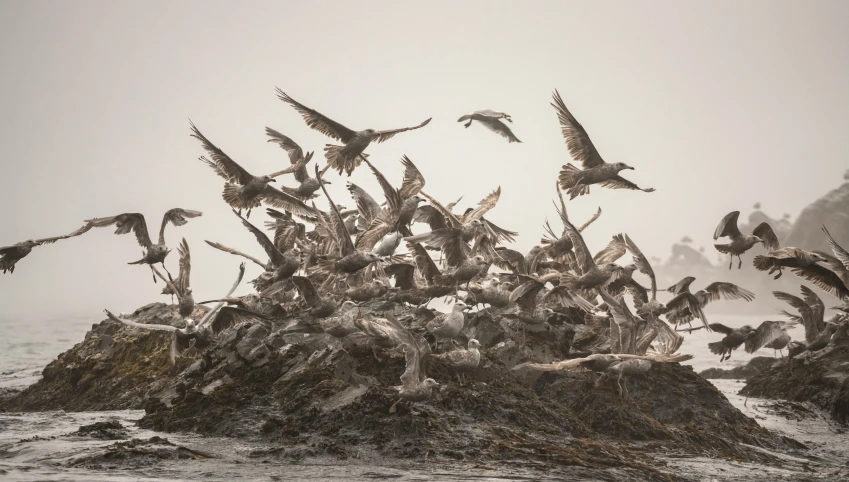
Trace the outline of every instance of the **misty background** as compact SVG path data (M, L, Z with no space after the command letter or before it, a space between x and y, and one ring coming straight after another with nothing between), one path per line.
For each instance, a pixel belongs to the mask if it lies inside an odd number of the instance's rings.
M514 248L525 251L539 241L546 217L560 230L552 204L558 170L570 160L550 99L555 87L607 161L634 165L624 176L655 194L593 187L591 194L566 203L571 219L581 224L602 206L603 216L583 234L592 251L600 250L616 232L627 232L649 257L669 258L671 245L687 234L716 263L712 234L717 222L729 211L740 210L743 224L756 201L772 216L797 215L804 207L841 183L849 158L849 38L849 3L840 1L588 2L433 1L418 7L390 1L328 2L261 1L99 2L0 1L0 110L0 143L2 147L0 245L67 233L81 226L84 219L134 212L142 212L155 239L163 213L174 206L204 211L182 228L167 227L166 240L173 249L185 236L193 254L192 286L197 300L220 296L230 287L241 260L208 247L202 240L214 240L265 259L263 252L220 197L224 182L196 158L205 152L189 132L189 117L208 138L253 174L262 175L287 167L289 158L263 134L266 125L291 137L324 166L322 147L332 140L307 127L298 113L275 97L275 85L300 102L353 129L405 127L433 116L429 126L368 147L369 157L394 185L402 178L401 155L408 155L428 179L425 191L446 203L464 195L459 210L475 204L500 184L502 197L487 219L520 233ZM80 237L37 248L18 264L15 274L0 275L0 305L3 313L84 314L100 320L103 308L125 313L151 301L168 301L146 266L128 266L143 254L133 235L115 236L112 228L95 229ZM479 109L501 110L513 116L512 130L523 143L511 144L476 123L465 130L456 118ZM372 173L363 165L349 178L383 200ZM343 178L327 172L335 202L353 206ZM267 216L258 208L249 220L259 227ZM166 262L176 276L178 255L175 249ZM744 256L744 271L751 270L752 251ZM249 262L246 281L260 272ZM285 185L295 185L292 175L278 178ZM696 281L697 290L714 279Z

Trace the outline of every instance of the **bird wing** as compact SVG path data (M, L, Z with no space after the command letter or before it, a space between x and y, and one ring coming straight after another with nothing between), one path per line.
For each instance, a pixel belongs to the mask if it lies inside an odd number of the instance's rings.
M416 288L414 277L416 268L414 265L406 263L395 263L383 268L387 276L393 276L395 279L395 287L396 287L402 290L410 290Z
M320 186L326 197L332 209L330 216L330 226L334 233L340 253L341 257L354 253L356 249L337 206L331 199L323 181L319 175L319 167L315 165L316 177L319 181Z
M592 269L595 265L592 256L587 247L581 235L569 220L563 220L565 229L573 244L573 249L579 266L583 273L585 273Z
M716 240L721 237L726 237L737 238L742 236L737 224L740 211L732 211L722 218L715 230L713 239Z
M364 158L364 160L368 166L369 166L382 189L386 200L388 210L393 213L399 213L402 202L403 202L399 193L388 181L385 177L371 162Z
M254 257L242 252L213 241L205 240L206 243L215 248L228 253L243 257L255 263L264 269L266 268L266 263L261 262L260 260Z
M178 331L178 328L169 325L155 324L144 324L135 322L121 318L116 316L108 310L104 310L107 317L113 321L121 323L132 327L160 331L166 331L173 332Z
M498 247L494 249L498 255L495 259L491 260L498 268L511 271L518 274L528 274L525 258L520 252L504 247Z
M445 255L446 262L450 266L457 266L470 256L470 248L462 239L462 232L460 228L444 228L442 229L403 238L405 241L417 243L424 243L435 248L441 249Z
M481 124L490 130L498 134L506 139L511 143L515 142L522 143L514 134L509 127L496 118L488 117L484 119L479 119Z
M602 187L613 189L622 189L639 190L645 192L653 192L656 190L653 188L642 188L637 185L631 181L624 178L619 175L617 175L610 179L600 183Z
M684 291L689 289L689 285L695 280L695 277L687 276L679 281L679 282L668 288L663 291L670 292L677 295Z
M409 251L413 253L416 265L423 278L430 284L433 284L435 277L441 274L438 267L422 245L414 242L407 242L406 244Z
M295 164L304 158L304 154L302 149L294 140L271 128L266 127L266 135L271 138L266 142L273 142L278 144L282 149L286 151L290 159L290 164Z
M293 276L292 281L301 295L310 306L313 306L319 302L320 298L315 288L312 283L308 278L300 276Z
M162 294L168 295L171 294L177 294L178 296L182 296L183 292L173 283L171 279L167 278L154 266L150 264L150 267L156 276L163 280L167 286L162 290Z
M404 386L414 386L422 382L426 377L427 368L431 353L430 347L426 340L422 337L413 333L402 325L391 312L385 312L384 315L405 348L405 370L400 378Z
M33 241L38 245L51 244L59 240L66 239L78 236L90 230L94 225L88 222L80 228L68 234L54 237L42 238Z
M677 295L665 305L674 312L668 315L671 320L678 324L686 323L696 318L702 321L706 331L711 331L712 327L707 318L703 310L704 304L702 299L693 294L688 291L686 291ZM681 314L685 307L690 312L685 315Z
M514 236L518 236L517 232L507 230L498 226L484 218L481 219L487 232L487 233L492 239L494 244L509 243L514 242Z
M598 219L602 213L602 211L600 207L599 207L594 215L586 222L580 227L578 229L579 232L581 232Z
M567 147L572 157L577 161L581 162L584 169L586 169L606 164L595 147L586 131L566 107L560 96L559 92L556 89L552 97L554 101L551 105L556 109L558 118L561 128L561 132L566 141Z
M745 339L745 351L748 353L753 353L782 334L783 329L780 321L770 321L768 320L761 323L752 335Z
M727 335L731 334L733 331L733 329L723 324L719 323L712 323L709 325L711 329L717 332Z
M752 301L755 297L754 293L738 286L732 283L724 282L715 282L710 284L702 290L707 294L706 303L723 299L730 300L743 299L747 301Z
M368 226L377 216L381 210L380 206L369 193L360 187L353 183L349 182L347 187L357 207L360 214Z
M648 260L645 256L632 240L625 233L624 238L628 250L632 253L634 263L640 272L648 276L651 281L652 300L656 297L657 287L656 276Z
M276 91L279 98L290 105L301 114L307 125L311 128L329 137L339 140L344 143L347 143L355 136L356 132L312 109L296 101L277 87Z
M484 198L478 203L478 206L465 214L462 219L463 224L466 224L475 219L479 220L489 211L494 208L500 198L501 190L499 185L496 190L493 191Z
M762 240L762 243L768 252L779 248L779 242L777 237L770 225L766 222L762 222L753 230L753 234Z
M613 263L626 253L627 248L623 234L618 234L613 236L608 245L596 254L593 259L596 265L603 264Z
M188 223L187 218L201 217L203 212L179 208L173 208L166 212L163 217L159 234L159 244L165 244L164 234L166 226L169 222L175 226L182 226Z
M190 288L191 258L189 247L185 238L183 238L177 249L180 255L179 264L179 272L175 286L176 288L175 293L179 293L181 296L185 295L186 290Z
M307 216L315 216L315 211L299 199L281 191L267 184L262 192L263 199L269 204L278 208L283 209L298 215Z
M243 225L254 235L256 239L268 256L271 261L273 266L278 267L285 263L284 255L278 250L276 246L268 237L264 232L257 228L243 217L235 210L232 211L241 220Z
M402 185L398 191L402 199L408 199L416 195L421 191L425 184L425 179L422 173L417 168L409 158L408 156L404 155L401 160L401 162L405 169Z
M94 227L103 227L115 224L117 228L115 234L121 235L133 231L140 246L148 249L153 244L149 235L144 216L139 213L124 213L116 216L90 219L84 221Z
M805 303L809 306L811 310L812 320L815 325L821 324L824 320L825 306L821 298L812 290L805 285L801 285L801 292L804 298Z
M849 299L849 287L845 284L837 273L825 267L818 264L813 264L804 268L793 268L791 271L798 276L807 280L813 283L820 288L842 299Z
M222 308L227 303L226 299L229 298L238 287L242 280L245 272L245 263L241 262L239 268L239 273L235 281L227 293L222 299L225 299L212 307L199 321L196 326L198 331L202 330L216 312Z
M223 306L210 321L209 326L216 335L220 333L227 328L245 323L257 321L265 325L269 326L274 320L264 315L250 311L246 309L234 306Z
M431 205L437 212L443 216L445 223L448 227L459 227L463 225L459 218L452 212L440 203L435 199L423 191L419 192L429 201Z
M845 269L849 270L849 252L838 244L833 238L825 226L822 226L822 230L826 235L828 243L834 255L843 265Z
M634 301L635 307L639 308L641 306L649 302L648 290L636 281L632 279L625 284L625 289L628 293L632 295Z
M414 221L428 224L431 230L435 230L448 227L444 215L438 210L431 205L418 206L413 219Z
M377 143L381 143L388 140L397 134L403 132L418 129L425 126L430 122L432 118L429 118L420 124L416 126L389 130L377 131L376 133L377 137L373 141Z
M255 177L242 167L205 137L191 121L190 122L192 132L191 136L196 138L202 142L203 147L213 160L210 161L205 158L200 159L210 164L219 175L229 181L245 185Z

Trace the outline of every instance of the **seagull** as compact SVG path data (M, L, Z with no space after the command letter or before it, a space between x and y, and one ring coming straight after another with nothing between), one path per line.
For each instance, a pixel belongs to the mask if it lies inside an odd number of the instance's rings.
M426 376L431 354L430 347L424 338L403 327L391 312L386 312L384 316L394 330L397 337L403 345L405 350L405 371L400 377L402 385L394 387L399 393L399 399L390 407L389 412L394 414L397 405L400 401L417 402L425 400L430 397L433 389L440 385L432 378Z
M473 121L478 121L487 128L492 131L507 139L509 143L517 142L520 143L522 142L513 134L509 127L500 121L502 118L511 123L513 122L508 114L487 109L478 111L471 114L463 115L457 122L469 121L463 126L467 128L471 125Z
M7 272L14 273L15 267L17 262L28 255L34 247L46 244L51 244L59 240L75 237L85 233L93 227L90 223L86 223L84 226L66 235L23 241L10 246L0 247L0 269L4 274Z
M481 360L480 347L479 341L473 338L468 341L467 349L456 349L440 354L431 354L432 358L440 360L458 372L458 379L466 373L473 370L479 366Z
M738 223L739 211L733 211L728 214L721 220L716 229L713 237L714 241L721 237L729 237L731 242L728 244L715 244L715 248L721 253L730 255L729 269L731 269L733 264L733 257L737 256L739 261L738 269L742 268L742 259L739 257L758 243L762 243L768 252L779 248L779 243L777 237L771 227L767 222L763 222L756 227L751 234L742 235L738 227Z
M186 240L184 237L181 243L177 248L180 255L178 276L176 281L164 278L152 265L151 267L155 273L166 283L166 287L162 289L162 294L167 295L172 295L172 302L174 294L178 298L179 314L184 318L189 317L193 312L195 307L195 303L190 285L191 258L189 248Z
M791 338L786 329L796 326L796 322L778 321L765 321L756 329L755 334L745 340L745 349L747 353L753 353L762 347L771 348L774 350L774 356L777 349L779 352L791 342Z
M587 132L566 107L556 89L553 95L554 101L551 105L556 109L561 128L561 132L566 141L569 152L575 160L582 163L583 171L569 163L563 165L559 175L560 186L570 194L570 199L589 193L589 186L593 184L599 184L603 187L614 189L627 189L654 192L655 188L642 188L620 176L619 172L628 169L633 170L634 168L624 163L609 163L605 162L593 144Z
M274 142L287 152L291 163L290 167L276 172L269 175L270 177L275 178L281 175L293 173L297 182L301 184L296 188L292 188L281 186L280 191L293 196L301 200L307 200L312 199L318 196L317 192L320 187L317 179L309 176L306 166L313 157L313 152L304 153L300 146L288 137L273 129L266 127L266 133L270 138L267 142ZM324 182L330 184L329 180Z
M645 359L631 359L627 360L621 361L608 367L606 371L613 374L617 374L617 385L619 389L619 396L626 399L630 397L627 386L627 379L624 385L624 397L623 394L623 387L622 380L623 376L641 376L648 372L652 366L652 361Z
M823 225L823 229L834 256L820 251L815 251L809 254L826 262L829 268L822 266L815 262L803 267L798 267L791 269L794 274L815 284L820 288L840 298L845 301L849 301L849 253L833 239L827 229Z
M783 268L795 268L803 271L811 269L816 263L829 261L825 257L815 252L810 252L799 248L791 247L774 249L765 255L757 255L753 260L753 266L760 271L768 271L768 275L777 271L778 273L773 279L777 279L781 277ZM825 268L819 266L821 270L829 271Z
M418 129L428 124L432 118L429 118L417 126L379 131L368 129L360 131L354 131L316 111L298 102L277 87L278 98L289 104L300 113L309 127L342 142L345 146L326 145L325 150L325 157L330 167L339 171L340 176L344 170L350 176L353 171L366 156L363 152L371 142L381 143L402 132Z
M437 342L446 339L450 340L456 337L462 330L465 324L465 317L464 312L472 307L458 300L453 305L450 313L441 313L429 321L426 326L427 331L434 335Z
M695 278L687 277L666 290L677 295L666 304L669 309L666 315L668 320L675 325L689 323L696 318L700 319L705 326L705 330L709 332L712 326L707 320L703 310L709 303L722 299L729 300L743 299L748 302L755 298L755 294L732 283L724 282L714 282L693 294L689 291L689 286Z
M192 132L191 136L201 141L205 150L209 153L211 160L201 156L200 160L208 165L221 177L227 181L223 191L222 198L232 207L241 212L245 208L248 219L252 209L260 206L263 200L276 207L301 215L313 215L313 210L304 204L300 199L269 186L270 182L277 182L271 175L255 176L251 174L205 137L190 120Z
M826 328L826 323L824 319L825 309L825 305L820 297L812 290L805 285L801 285L800 290L803 298L781 291L773 291L773 296L777 299L787 303L797 310L798 316L782 311L782 313L797 321L801 321L805 330L805 342L810 343L815 341Z
M170 222L175 226L182 226L188 223L187 218L193 218L201 216L203 212L178 208L174 208L164 213L157 243L153 243L150 237L144 216L139 213L124 213L115 216L89 219L84 221L94 227L104 227L113 225L117 227L115 234L121 235L133 231L140 246L146 250L141 260L127 263L133 265L146 264L150 265L161 264L167 273L168 271L164 264L164 260L171 250L166 246L164 235L166 226ZM155 283L156 276L152 275Z
M732 351L737 349L741 345L747 343L747 352L752 353L766 343L772 340L780 334L780 328L784 322L774 321L768 321L761 322L757 329L749 325L744 325L739 328L733 329L721 323L711 323L709 328L726 336L719 341L710 343L709 342L708 347L712 353L721 355L720 362L729 359Z
M292 281L304 300L307 304L309 308L309 314L316 318L325 318L332 315L336 310L339 305L337 301L330 295L324 296L320 295L308 278L300 276L293 276Z

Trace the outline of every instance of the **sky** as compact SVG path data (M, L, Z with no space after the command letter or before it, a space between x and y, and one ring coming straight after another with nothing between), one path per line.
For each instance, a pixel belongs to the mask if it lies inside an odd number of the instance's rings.
M294 109L276 98L275 87L352 129L405 127L433 116L430 125L368 148L371 159L391 182L401 185L401 156L408 155L427 178L426 192L447 204L462 195L462 210L501 185L502 197L487 219L520 233L514 247L524 251L539 241L546 217L560 230L552 204L557 173L570 158L549 100L556 88L606 160L636 167L624 176L655 193L593 188L591 194L567 202L570 218L581 224L600 206L604 214L584 235L592 251L602 248L613 234L626 231L648 256L668 257L670 245L688 234L697 246L710 246L715 225L728 211L742 210L744 220L756 201L771 215L793 214L841 183L849 158L849 2L835 1L640 1L431 1L424 4L378 0L309 2L278 1L16 2L0 1L0 112L0 144L3 148L0 199L0 246L70 232L90 218L140 211L155 232L166 209L178 207L203 211L203 216L165 233L172 248L185 236L192 251L192 283L196 299L220 296L232 285L240 260L207 246L202 240L214 240L266 259L260 248L220 197L224 181L197 160L204 152L189 130L190 118L205 135L253 174L267 174L289 165L284 152L265 140L266 125L289 135L323 165L322 148L330 139L308 128ZM103 308L125 313L151 301L166 301L147 267L126 265L143 254L132 235L116 236L113 228L100 228L76 238L37 248L11 274L0 275L0 304L4 313L85 314L99 320ZM481 108L509 112L519 143L511 143L476 124L465 130L456 118ZM336 202L353 206L343 179L331 174L331 194ZM380 196L373 176L363 165L350 179ZM250 220L261 226L266 214L257 209ZM176 276L177 250L166 261ZM246 281L258 275L259 268L249 264Z

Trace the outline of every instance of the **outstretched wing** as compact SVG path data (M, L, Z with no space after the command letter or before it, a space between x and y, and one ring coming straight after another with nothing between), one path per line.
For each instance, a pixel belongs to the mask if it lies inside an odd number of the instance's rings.
M595 265L591 254L581 235L570 221L563 219L564 226L573 244L573 249L579 266L583 273L585 273L592 269Z
M624 240L628 249L632 254L634 263L640 272L648 276L651 281L652 300L656 297L657 285L655 274L648 260L632 240L625 233Z
M264 232L254 226L235 210L232 212L238 216L242 223L255 237L257 241L262 247L271 260L272 264L277 268L286 262L283 255L277 248Z
M826 235L828 243L834 255L843 265L845 269L849 270L849 252L838 244L833 238L825 226L822 226L822 230Z
M733 329L723 324L719 323L712 323L708 326L713 330L723 334L728 335L732 333Z
M743 299L748 302L753 300L755 297L755 293L728 282L714 282L705 287L703 291L707 294L706 302L704 304L722 299L730 300Z
M228 180L243 185L247 184L254 177L251 174L210 141L198 130L194 124L190 121L191 128L192 132L191 136L196 138L202 142L203 147L208 153L212 159L211 162L202 157L201 160L210 163L216 173Z
M500 198L501 190L500 185L498 188L489 194L479 202L478 206L464 215L462 219L464 224L468 223L472 220L476 219L480 220L487 212L494 208Z
M289 104L301 114L307 125L309 127L327 136L345 143L349 142L356 134L354 131L316 111L296 101L280 89L276 88L277 96L283 101Z
M44 238L33 240L38 245L50 244L60 240L78 236L90 230L94 225L90 223L86 223L86 224L74 231L68 234L54 237Z
M740 212L738 211L732 211L725 216L720 222L715 230L713 239L716 240L721 237L726 237L736 238L742 235L737 225Z
M818 264L813 264L804 268L795 268L791 270L796 275L813 283L820 288L842 299L849 299L849 288L835 272L825 267Z
M377 143L381 143L391 138L395 135L402 132L418 129L425 126L430 122L432 118L429 118L420 124L416 126L390 130L378 131L377 136L374 140Z
M144 216L139 213L125 213L115 216L89 219L84 222L93 227L103 227L115 224L117 229L114 233L119 235L129 233L131 230L135 235L140 246L148 249L153 244L149 235Z
M572 157L577 161L581 162L584 169L600 166L605 163L595 147L586 131L566 107L557 90L555 90L553 96L553 102L551 105L556 109L558 118L561 128L561 132L566 141L567 147Z
M402 185L399 191L399 193L402 199L408 199L416 195L421 191L425 184L425 179L422 173L417 168L409 158L408 156L404 155L401 160L401 162L405 169Z
M745 341L745 349L747 353L753 353L782 334L781 322L777 321L764 321L759 325L754 334L749 336Z
M266 268L266 263L262 262L256 258L243 252L239 251L216 242L205 240L206 243L215 248L228 253L243 257L247 259L252 261L264 269Z
M369 193L354 183L348 182L347 187L355 203L360 214L367 225L369 225L379 214L381 210L380 206Z
M431 352L430 347L426 340L422 337L413 333L402 325L391 312L385 312L384 316L395 330L405 348L405 372L400 376L401 381L404 386L414 386L420 383L426 378L426 374Z
M496 118L481 119L481 124L490 130L498 134L508 140L509 144L515 142L522 143L514 134L509 127Z
M182 226L188 223L187 218L193 218L202 216L202 212L198 211L190 210L179 208L173 208L166 212L163 217L159 234L159 244L165 244L164 234L167 223L171 223L175 226Z
M165 331L173 332L178 331L178 328L169 325L155 324L146 324L138 323L115 316L115 315L108 310L104 310L107 317L113 321L121 323L132 327L146 329L150 330Z
M613 189L620 189L639 190L645 192L654 192L656 188L642 188L630 181L618 175L604 182L600 183L602 187Z
M761 239L762 243L768 252L779 248L779 242L777 237L770 225L766 222L761 222L753 231L754 235Z
M312 283L308 278L300 276L293 276L292 280L297 289L308 305L312 306L319 302L320 298Z
M616 261L625 254L627 249L624 237L622 234L618 234L613 236L613 237L606 247L601 250L594 256L593 261L597 264L605 264L612 263Z
M262 192L263 198L268 204L301 216L315 216L315 211L304 203L303 201L293 196L283 192L267 184Z

